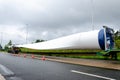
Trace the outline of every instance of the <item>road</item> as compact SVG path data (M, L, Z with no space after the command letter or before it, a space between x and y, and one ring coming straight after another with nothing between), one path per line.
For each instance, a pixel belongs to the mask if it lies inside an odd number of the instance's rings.
M91 67L85 66L77 65L62 63L51 61L45 61L34 59L19 57L13 56L10 54L0 53L0 73L4 75L6 79L7 80L120 80L120 71L118 70L112 70L100 68ZM8 74L10 75L7 75Z

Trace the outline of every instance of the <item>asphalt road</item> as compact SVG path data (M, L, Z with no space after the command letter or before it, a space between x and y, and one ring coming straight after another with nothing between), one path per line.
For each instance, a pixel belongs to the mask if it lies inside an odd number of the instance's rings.
M62 63L49 61L44 61L35 59L25 58L13 56L9 54L4 54L0 53L0 74L4 75L7 80L120 80L120 71L116 70L111 70L99 68L85 66L69 64Z

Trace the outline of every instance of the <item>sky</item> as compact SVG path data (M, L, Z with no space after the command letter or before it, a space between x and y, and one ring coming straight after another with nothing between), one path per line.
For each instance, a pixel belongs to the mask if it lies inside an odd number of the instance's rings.
M116 30L119 30L120 28L120 9L119 11L120 5L120 0L0 0L0 44L4 45L7 44L11 39L13 44L20 44L31 43L35 41L36 39L40 39L49 40L64 36L70 35L76 33L89 31L99 29L101 29L104 25L112 28Z

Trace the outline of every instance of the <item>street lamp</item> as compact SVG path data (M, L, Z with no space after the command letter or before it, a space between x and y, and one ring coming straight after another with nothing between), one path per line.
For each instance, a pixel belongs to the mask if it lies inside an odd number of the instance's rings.
M27 45L28 37L28 24L26 24L26 43ZM26 54L28 51L26 47L26 49Z
M1 39L0 43L2 46L2 44L3 32L1 32Z
M1 37L0 44L0 50L2 50L2 43L3 33L1 31L1 35L0 39Z
M93 0L91 0L91 18L92 28L94 31L94 5Z
M26 24L26 43L27 45L28 37L28 24Z

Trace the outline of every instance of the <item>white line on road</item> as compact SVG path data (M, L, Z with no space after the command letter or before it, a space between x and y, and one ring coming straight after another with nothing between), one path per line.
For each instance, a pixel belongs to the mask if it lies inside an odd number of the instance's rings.
M14 75L14 73L6 67L0 64L0 73L6 75Z
M0 75L0 80L6 80L1 74Z
M74 70L71 70L71 72L76 73L82 74L94 77L100 78L108 80L117 80L115 79L106 77L97 75L92 74L83 72L78 71Z

